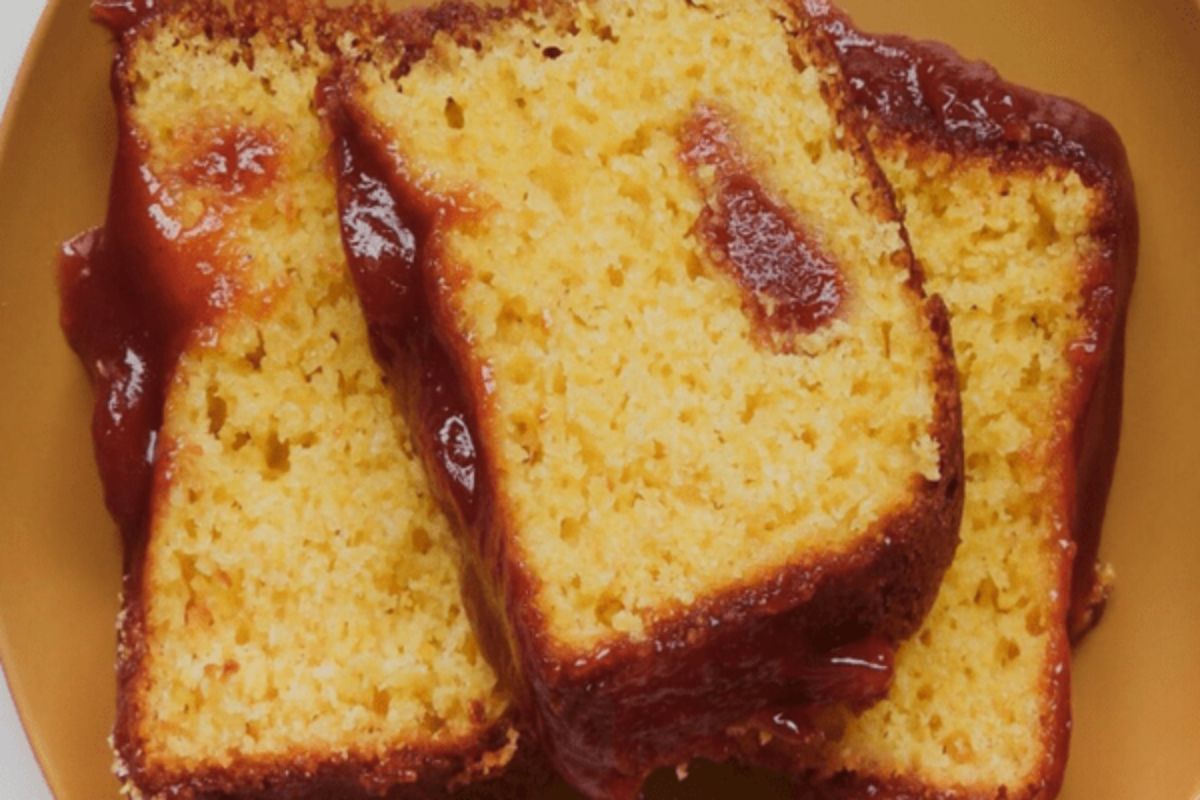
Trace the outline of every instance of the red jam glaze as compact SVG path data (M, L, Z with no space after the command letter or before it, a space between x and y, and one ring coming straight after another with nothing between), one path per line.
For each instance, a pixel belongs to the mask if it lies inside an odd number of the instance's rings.
M69 342L89 372L95 396L92 427L95 454L105 489L107 505L130 546L141 538L162 412L164 361L159 323L148 318L123 285L119 262L107 245L105 231L96 228L64 244L59 269L61 323Z
M1138 224L1133 183L1124 148L1116 131L1106 120L1072 101L1026 89L1004 81L989 64L967 61L950 47L937 43L863 33L824 0L805 0L810 12L817 16L835 46L852 91L853 103L885 133L954 153L977 154L993 159L999 169L1059 165L1075 170L1088 185L1100 188L1108 204L1097 214L1092 236L1103 248L1087 273L1080 313L1089 322L1087 334L1069 350L1076 377L1063 413L1070 433L1061 444L1074 467L1065 517L1075 550L1069 617L1070 635L1078 641L1098 619L1106 594L1097 572L1099 540L1118 447L1122 391L1124 325L1136 267L1138 244Z
M157 337L173 360L194 337L211 337L213 322L232 304L239 290L239 265L229 252L224 235L224 218L236 204L265 190L277 173L273 135L264 130L218 126L196 135L195 146L186 148L192 153L180 168L159 175L149 166L143 144L129 125L122 122L104 241L105 249L116 254L125 289L154 319ZM181 191L215 187L219 194L205 198L206 203L198 219L185 221L177 198ZM234 141L244 165L221 171L228 141Z
M594 674L585 684L558 685L537 672L536 620L524 621L524 635L510 621L530 589L520 567L510 567L493 500L491 473L470 392L486 394L486 375L464 378L454 345L440 340L447 328L430 298L440 272L438 237L464 213L460 203L424 192L405 174L400 158L330 82L321 88L322 108L333 132L343 242L368 325L374 351L414 429L415 438L429 468L435 491L468 541L464 595L488 656L511 684L554 764L575 786L596 797L633 797L652 768L680 763L706 751L718 752L724 745L719 736L706 741L695 730L716 732L745 718L747 708L769 706L765 693L793 707L839 701L865 706L885 695L891 677L892 647L885 639L862 640L850 632L821 644L802 637L796 618L760 620L743 628L713 616L705 635L728 642L730 646L692 651L697 632L689 627L662 634L652 645L661 657L614 676L605 670L624 655L620 648L602 650L579 664L554 668ZM611 703L595 704L597 695L612 699ZM742 610L727 610L731 623Z
M153 468L165 451L159 438L166 388L183 349L214 337L216 320L237 296L236 270L222 244L223 217L238 199L263 191L275 175L274 143L269 133L242 128L214 128L198 136L190 166L161 177L150 168L145 147L129 119L129 101L120 82L121 63L113 75L119 126L118 150L112 177L108 215L104 228L81 235L64 246L60 263L61 322L68 339L89 370L96 398L93 425L94 446L108 506L124 536L127 564L135 563L146 540ZM223 194L192 224L183 223L175 195L195 177L201 186L216 182ZM198 176L192 166L224 157L229 140L252 166L226 172L231 175L252 174L253 178L220 183L221 176Z
M412 435L423 457L435 495L459 532L475 537L464 550L463 598L484 652L506 681L513 683L512 644L507 640L497 585L502 579L500 537L487 535L493 528L492 485L477 426L476 413L467 396L467 381L459 374L447 346L435 335L438 328L425 286L425 261L436 258L438 228L465 213L465 205L421 191L397 174L381 138L351 120L335 79L318 87L319 106L334 137L331 153L335 172L343 246L368 329L372 350L390 383L398 405L411 423Z
M634 798L652 768L682 764L700 756L724 761L736 752L737 742L726 733L735 726L784 733L793 720L803 720L809 711L841 702L863 710L886 696L893 675L894 647L887 639L872 637L824 651L790 631L788 624L749 625L758 629L745 638L733 629L715 634L720 643L710 651L686 652L679 643L663 638L655 645L666 664L633 667L636 680L603 679L584 685L583 694L614 698L603 712L578 716L570 723L549 715L540 728L541 737L561 775L590 797ZM596 657L620 659L620 652L606 652ZM682 652L670 653L676 644Z
M210 187L230 196L257 194L272 181L277 170L278 154L274 141L260 131L240 126L223 126L218 128L204 127L194 132L194 156L179 173L185 182L194 186Z
M746 723L746 727L770 733L774 737L799 743L811 741L815 733L809 715L815 707L839 702L855 709L864 709L885 696L889 690L894 672L895 649L885 640L878 637L870 638L832 650L819 662L814 663L805 679L812 692L808 703L772 708L755 715Z
M838 265L818 247L790 209L773 199L754 175L736 141L729 123L712 107L700 107L686 125L682 137L682 160L699 182L698 172L703 166L714 169L713 201L703 209L696 228L716 262L727 268L744 291L746 304L760 320L786 333L811 332L834 317L842 304L846 289Z
M135 26L158 11L164 0L91 0L91 14L93 19L116 33L126 30Z
M481 479L486 468L480 449L474 410L445 345L434 336L435 322L424 291L422 261L435 258L437 229L451 224L463 211L456 202L420 191L410 183L394 179L394 171L383 162L375 147L345 118L330 83L321 87L322 104L336 135L333 152L336 162L341 229L344 247L364 313L376 358L395 379L392 384L406 410L416 415L415 432L423 451L436 467L436 488L451 495L453 508L470 530L478 530L487 509L488 482Z
M886 695L893 677L895 648L882 637L873 636L850 644L835 648L813 662L804 678L807 699L811 705L843 703L856 708L864 708Z
M492 485L473 406L467 396L467 381L460 375L447 345L436 336L438 326L425 286L427 261L437 258L437 231L469 212L465 204L423 192L399 174L379 136L351 120L335 79L318 86L318 105L334 138L330 154L335 172L343 247L368 328L373 354L386 375L399 407L410 421L413 438L422 456L435 493L457 530L476 537L464 550L463 599L482 649L507 684L513 684L512 645L507 639L497 587L504 554L497 551L500 538L487 535L493 528ZM522 757L541 764L539 750L523 740Z

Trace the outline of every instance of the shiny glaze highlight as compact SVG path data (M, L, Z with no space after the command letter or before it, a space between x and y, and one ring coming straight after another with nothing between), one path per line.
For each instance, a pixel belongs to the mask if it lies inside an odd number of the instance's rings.
M710 197L696 225L696 231L706 245L714 262L727 269L743 290L747 311L758 317L761 323L785 334L812 332L837 315L846 294L844 279L834 260L821 250L811 234L799 223L796 213L773 198L757 178L737 142L732 126L714 107L700 106L684 128L681 138L681 158L697 183ZM699 175L705 166L712 171L712 187L705 187Z

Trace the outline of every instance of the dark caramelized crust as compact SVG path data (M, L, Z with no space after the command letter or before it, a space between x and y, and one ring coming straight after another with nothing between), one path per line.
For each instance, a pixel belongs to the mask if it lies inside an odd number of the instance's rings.
M450 229L479 219L471 195L431 192L410 174L406 157L365 107L352 69L325 91L325 112L337 138L343 235L378 359L391 376L439 494L469 550L468 596L476 625L493 660L512 683L557 768L577 786L593 796L632 797L651 768L685 762L700 751L721 755L720 734L729 724L771 704L873 703L886 687L887 651L919 626L954 550L962 504L961 421L947 313L940 299L924 299L920 274L907 250L895 253L908 273L912 302L921 304L938 353L929 381L937 390L931 437L940 455L937 480L915 479L908 507L882 519L847 552L813 554L748 585L708 596L657 621L642 640L613 639L589 653L573 652L555 640L532 596L541 581L516 552L514 525L493 458L501 444L484 366L460 331L449 287L460 281L459 267L444 257L443 240ZM885 220L898 218L886 183L836 82L828 81L828 100L848 129L845 144L868 172L875 191L860 203ZM414 26L422 32L440 28L459 43L485 37L490 18L461 13L449 4ZM408 57L391 74L405 74L417 62ZM832 64L832 47L820 42L816 50ZM532 6L517 3L507 13L521 14Z
M248 297L236 261L223 239L227 217L243 200L271 192L278 144L266 132L226 127L197 130L196 157L174 176L155 175L146 141L133 119L134 48L161 27L215 41L241 41L241 58L253 59L252 36L281 45L301 40L333 55L338 37L385 30L391 18L363 6L336 12L304 2L247 2L230 11L221 3L192 0L156 2L97 0L92 13L118 36L112 81L119 131L107 224L66 244L60 266L63 329L92 376L96 400L93 427L95 449L109 507L124 537L123 607L119 625L117 722L114 731L118 775L129 797L216 800L239 798L404 798L524 796L546 782L549 772L507 712L490 723L480 707L473 734L454 741L408 742L386 753L363 751L355 740L327 752L282 751L268 756L213 752L199 764L148 756L146 750L163 745L144 741L145 722L159 715L146 695L148 638L146 624L148 549L172 486L175 446L163 439L164 411L182 354L211 346L224 335L226 315L251 313L269 299ZM171 215L178 213L164 185L173 181L217 196L196 228L180 236Z

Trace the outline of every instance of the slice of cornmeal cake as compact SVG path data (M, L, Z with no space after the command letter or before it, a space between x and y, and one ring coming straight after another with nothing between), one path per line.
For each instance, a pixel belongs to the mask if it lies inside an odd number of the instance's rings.
M832 47L798 4L772 0L590 0L583 2L519 2L492 11L447 4L405 26L392 56L359 60L330 88L326 101L339 140L344 236L379 356L394 374L422 453L467 545L477 620L555 764L576 786L595 796L631 796L651 767L684 762L730 723L775 702L873 701L887 688L887 657L873 652L912 634L929 606L956 543L961 504L960 427L955 373L942 303L926 298L892 199L853 114Z
M329 68L337 36L350 43L382 23L369 11L338 14L294 4L146 3L100 2L93 11L118 32L113 84L119 123L119 145L107 227L68 244L62 274L64 327L94 377L97 398L94 432L109 505L127 537L119 655L119 709L114 739L124 793L133 798L426 798L473 791L493 797L517 777L518 732L462 608L454 545L376 365L343 255L327 138L315 109L318 74Z
M1106 121L1072 102L1008 84L986 65L966 61L943 45L865 34L821 3L812 3L837 45L857 105L871 126L872 143L902 205L915 253L925 269L929 288L943 295L950 307L963 399L967 486L962 541L939 596L920 633L898 651L894 684L888 698L860 717L847 713L828 723L845 734L816 753L824 779L812 783L815 797L1052 799L1061 785L1068 746L1070 643L1091 625L1101 609L1108 582L1096 562L1097 543L1115 457L1120 417L1124 326L1137 255L1137 221L1130 170L1119 137Z

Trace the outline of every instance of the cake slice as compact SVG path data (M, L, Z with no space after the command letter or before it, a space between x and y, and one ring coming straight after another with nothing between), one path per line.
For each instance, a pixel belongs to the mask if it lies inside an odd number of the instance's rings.
M881 164L894 186L929 287L944 296L951 312L963 400L967 488L961 544L932 611L919 634L899 649L890 697L860 717L846 712L824 722L834 742L816 748L813 796L933 798L1052 798L1061 786L1070 730L1070 639L1082 635L1101 611L1108 581L1096 562L1099 531L1113 469L1120 418L1124 325L1137 254L1137 222L1130 171L1118 136L1106 121L1072 102L1008 84L986 65L967 62L946 46L859 32L843 15L812 2L835 42Z
M375 363L342 252L327 139L314 108L317 76L331 64L336 37L349 41L381 23L364 10L347 17L309 7L286 14L283 4L245 4L232 15L219 3L175 2L138 17L124 4L100 3L93 10L118 33L113 82L120 136L107 227L68 243L61 273L65 332L93 375L96 391L95 442L108 502L126 537L115 750L124 795L134 798L426 798L474 792L490 797L536 774L493 671L482 656L461 605L455 546Z
M887 648L919 625L954 549L961 506L960 426L953 362L943 305L925 296L891 197L852 113L831 47L797 3L768 1L592 0L585 2L519 2L498 10L451 4L406 20L385 49L350 65L325 95L338 143L344 237L378 355L392 375L434 481L467 547L474 615L493 659L515 688L555 766L578 787L593 796L630 796L651 767L685 762L734 721L775 702L869 704L887 688Z

